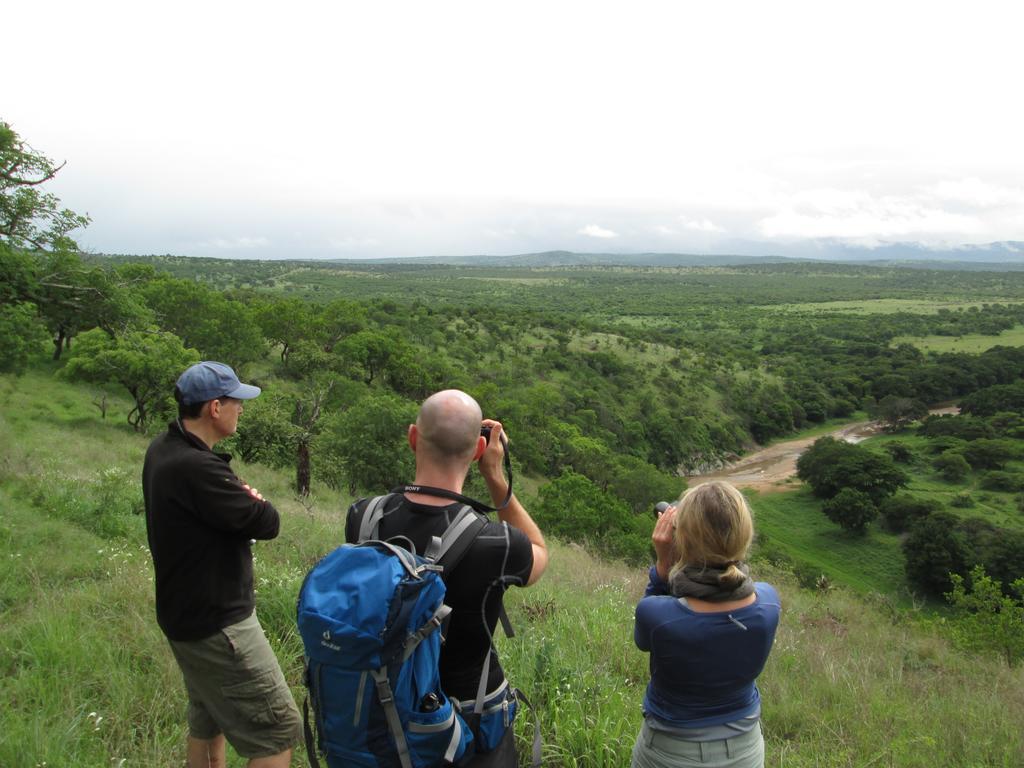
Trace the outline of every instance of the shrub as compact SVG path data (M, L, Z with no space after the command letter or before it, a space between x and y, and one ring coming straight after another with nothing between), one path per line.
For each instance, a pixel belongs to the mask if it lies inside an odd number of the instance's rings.
M972 508L975 504L972 494L968 491L964 490L957 493L950 502L950 506L957 508Z
M998 436L1006 438L1024 439L1024 417L1020 413L1012 412L999 412L988 418L988 422Z
M981 438L991 438L995 436L995 432L992 426L982 419L976 417L946 414L930 416L925 419L918 429L918 434L928 437L938 437L943 436L954 437L969 441Z
M878 516L878 509L868 494L853 488L848 487L842 489L832 498L825 501L822 506L823 513L831 520L846 530L863 534L866 525Z
M1024 578L1018 578L1011 586L1017 597L1005 595L998 582L986 575L984 567L978 565L971 571L969 587L965 582L964 578L956 573L951 576L952 590L944 595L958 613L953 626L954 638L958 645L968 650L997 653L1010 667L1024 660Z
M960 404L963 413L981 416L991 416L1000 412L1024 412L1024 381L1019 381L1012 384L996 385L974 392L963 399Z
M974 469L1000 469L1011 459L1016 457L1020 453L1014 442L1006 439L977 439L964 446L961 452Z
M938 512L914 523L902 545L905 561L906 574L909 582L927 594L934 596L942 596L952 588L950 573L963 573L965 568L966 548L957 527L957 519L949 513Z
M128 535L133 527L132 519L143 512L144 507L139 482L123 469L115 467L100 471L96 477L83 480L71 477L48 475L38 479L31 493L31 498L34 505L50 515L67 520L102 538L111 539Z
M885 499L880 506L880 512L887 528L892 531L897 533L905 531L917 521L928 516L937 510L936 504L910 495L902 494Z
M913 461L915 457L914 451L908 444L898 441L894 441L885 445L884 448L892 459L898 463L909 463Z
M964 479L970 470L970 466L966 459L958 452L954 450L948 450L936 459L933 463L934 468L940 473L944 480L951 482L959 482Z
M945 437L932 438L928 440L927 447L928 452L934 454L940 454L947 451L954 450L961 450L968 442L958 437L945 436Z
M983 489L990 490L1012 492L1024 491L1024 474L1013 472L992 470L983 474L980 480L980 484Z

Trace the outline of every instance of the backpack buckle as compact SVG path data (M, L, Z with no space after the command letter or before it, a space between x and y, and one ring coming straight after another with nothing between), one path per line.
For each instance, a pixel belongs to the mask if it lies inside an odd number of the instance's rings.
M386 679L376 681L376 687L379 700L382 705L386 705L393 701L393 695L391 687L387 679Z

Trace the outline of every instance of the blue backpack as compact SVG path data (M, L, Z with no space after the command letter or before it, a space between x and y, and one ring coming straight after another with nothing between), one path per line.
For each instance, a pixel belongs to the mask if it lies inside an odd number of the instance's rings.
M300 590L297 612L298 628L305 648L308 697L304 705L306 745L311 767L318 768L317 745L331 768L350 766L361 768L429 768L454 763L472 754L473 733L441 688L438 667L442 625L452 609L443 603L446 589L440 573L453 569L487 521L465 505L440 537L434 537L422 557L390 542L374 540L387 496L373 498L363 512L358 545L342 545L323 558L308 574ZM308 712L311 701L317 735L315 744Z

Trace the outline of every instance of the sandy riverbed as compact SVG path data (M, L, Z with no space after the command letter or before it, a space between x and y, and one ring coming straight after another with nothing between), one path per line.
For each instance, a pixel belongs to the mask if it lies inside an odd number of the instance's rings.
M794 487L799 481L796 477L796 464L798 457L822 435L814 437L781 442L754 452L712 473L687 477L689 487L710 480L725 480L740 488L751 488L763 492L775 492ZM829 433L832 437L855 443L877 434L881 429L879 422L865 421L847 424ZM947 414L960 412L957 407L945 407L931 410L930 414Z

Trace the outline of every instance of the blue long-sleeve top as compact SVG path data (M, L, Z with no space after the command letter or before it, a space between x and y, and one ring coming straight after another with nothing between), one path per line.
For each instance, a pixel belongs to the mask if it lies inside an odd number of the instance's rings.
M648 588L636 608L634 638L639 649L650 653L651 679L643 702L644 713L673 728L689 729L720 725L759 715L760 697L755 681L765 664L773 643L781 609L779 595L770 584L755 582L755 602L729 611L697 612L669 594L669 585L660 579L652 566Z

